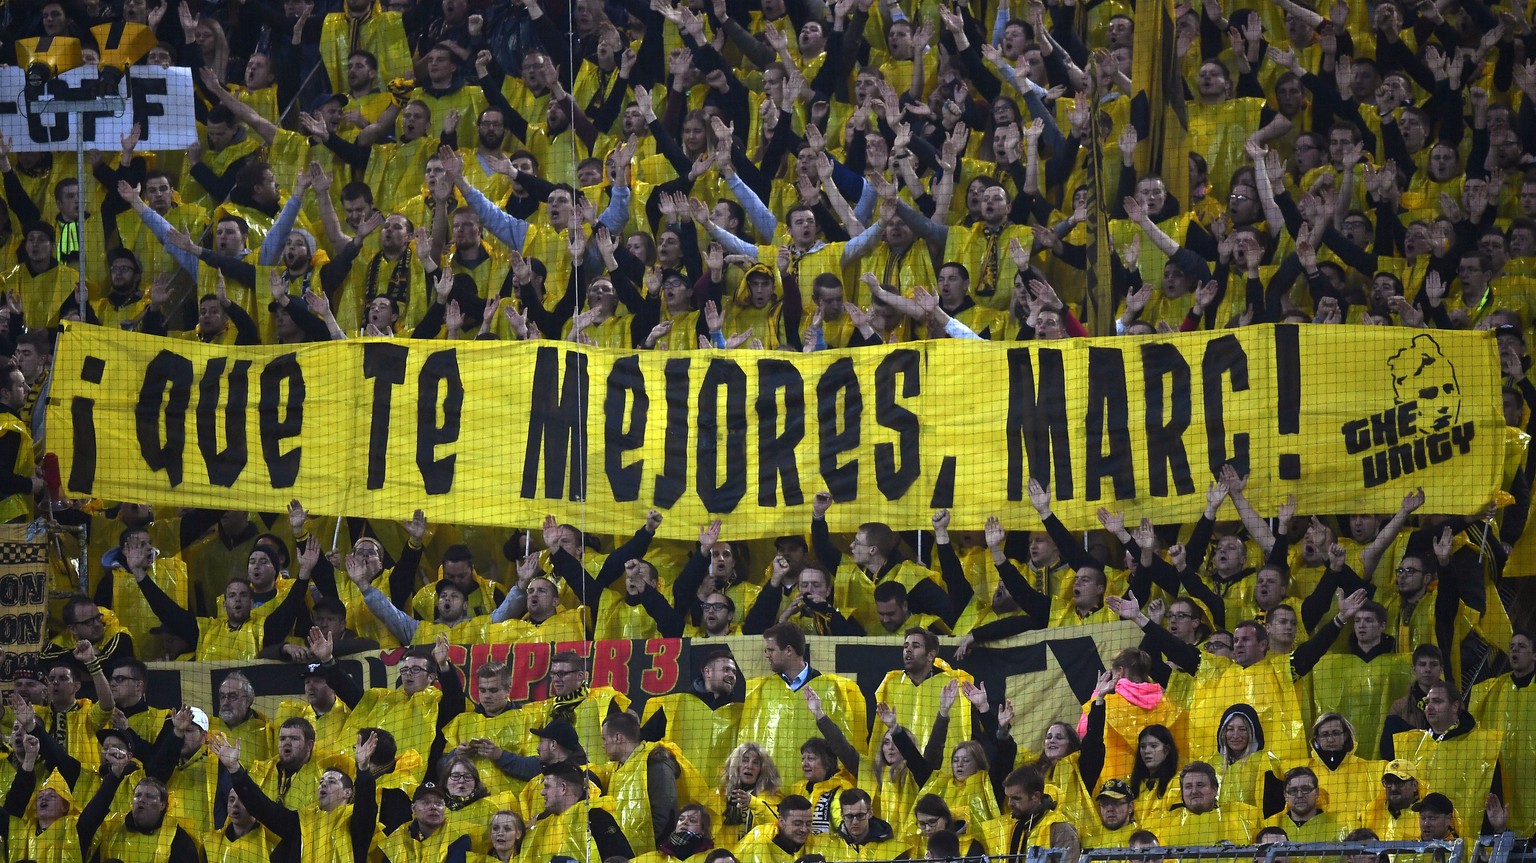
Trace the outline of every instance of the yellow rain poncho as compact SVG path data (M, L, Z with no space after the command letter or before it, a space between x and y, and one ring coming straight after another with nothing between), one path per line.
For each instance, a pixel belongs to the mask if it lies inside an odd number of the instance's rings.
M801 693L791 690L786 682L777 675L769 674L748 681L739 734L742 741L758 741L782 772L799 763L800 745L809 738L821 736L817 730L815 720ZM862 692L852 680L837 674L817 673L805 685L811 687L821 699L822 709L842 730L852 746L862 747L866 739L864 731L867 714L866 700Z
M1536 834L1536 789L1529 781L1536 773L1536 686L1517 686L1508 674L1475 685L1468 706L1485 728L1503 733L1502 758L1502 799L1509 811L1509 829L1522 836Z

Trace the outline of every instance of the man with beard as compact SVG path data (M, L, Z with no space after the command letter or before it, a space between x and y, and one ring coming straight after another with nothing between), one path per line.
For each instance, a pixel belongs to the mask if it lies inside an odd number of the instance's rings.
M1122 779L1109 779L1103 783L1095 798L1099 822L1089 825L1083 837L1083 845L1088 848L1104 848L1127 847L1131 834L1140 829L1135 819L1134 805L1135 799L1129 783Z
M986 846L996 855L1023 855L1032 846L1066 849L1065 860L1076 860L1080 842L1078 832L1068 820L1057 810L1055 801L1046 793L1043 775L1035 766L1028 766L1015 769L1002 783L1009 814L979 825L980 834L985 837Z
M1375 832L1384 841L1415 841L1419 835L1418 819L1412 809L1418 802L1421 792L1417 769L1411 760L1400 759L1387 762L1380 775L1380 791L1361 817L1361 825Z
M106 296L96 300L92 304L96 317L104 327L128 329L134 329L148 307L148 297L141 284L142 276L142 266L137 256L127 248L117 248L108 253L108 292Z
M876 703L889 705L894 711L900 726L909 730L920 750L929 745L929 737L940 710L940 694L952 680L968 686L974 682L970 674L954 670L938 657L939 639L932 631L919 627L910 627L905 632L902 644L902 669L887 672L876 691ZM966 699L956 699L949 726L957 730L956 742L966 739L972 726L971 703ZM870 751L876 751L886 731L882 723L876 723L870 738ZM954 745L942 745L944 751L950 751Z
M253 684L243 672L231 671L219 685L216 716L212 718L211 731L222 733L240 742L242 749L254 759L261 760L270 757L273 744L273 727L271 721L253 707L255 693Z
M634 855L631 846L612 815L589 802L586 774L574 765L564 764L543 775L542 790L544 809L531 824L523 845L524 858L530 860L547 860L556 857L567 857L578 860L605 859L615 856L630 860Z
M360 247L375 230L379 232L378 251L364 260L361 271L353 271L358 255L338 254L337 262L345 260L346 270L339 294L332 297L339 325L350 334L362 325L368 333L392 334L400 327L402 318L413 302L421 307L428 301L427 273L413 260L418 252L412 246L414 227L406 216L396 212L386 217L377 211L365 217L353 242ZM377 303L381 299L388 299L388 304Z
M647 701L643 717L642 739L649 741L669 740L676 742L690 762L706 777L720 775L727 758L738 741L737 728L740 722L744 692L738 685L742 677L728 648L715 648L705 654L700 670L687 690L652 698Z
M313 761L316 739L315 727L303 717L290 717L282 722L278 730L274 757L256 761L250 766L251 778L270 799L295 810L316 803L319 785L326 766Z

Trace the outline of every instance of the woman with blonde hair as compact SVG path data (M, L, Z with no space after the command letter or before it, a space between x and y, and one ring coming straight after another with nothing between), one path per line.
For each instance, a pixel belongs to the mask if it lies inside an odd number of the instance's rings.
M768 753L757 742L745 742L736 747L727 758L717 792L721 817L715 837L717 846L732 847L755 826L773 822L776 818L776 808L783 795L779 771Z
M228 83L229 77L230 52L227 37L220 23L213 17L205 15L198 18L195 30L195 40L202 53L204 64L213 71L221 84Z
M526 832L526 826L520 815L509 809L500 809L491 816L488 827L489 847L483 855L472 855L471 859L478 863L510 863L518 858L522 840Z
M878 718L885 723L888 729L868 761L868 767L861 772L860 787L869 791L873 800L875 816L889 823L900 833L906 831L921 788L896 742L896 734L907 732L898 725L894 708L882 701L876 708Z

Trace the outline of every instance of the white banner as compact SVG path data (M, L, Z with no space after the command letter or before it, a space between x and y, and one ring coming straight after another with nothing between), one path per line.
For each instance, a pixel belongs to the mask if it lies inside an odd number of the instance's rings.
M112 152L121 150L121 139L137 121L141 127L140 151L186 150L197 138L193 85L189 68L134 66L115 89L100 78L97 67L79 67L46 81L28 82L27 71L15 66L0 67L0 129L16 152L74 151L83 138L84 148ZM90 112L82 115L45 113L42 106L51 101L90 101L104 93L126 100L120 112Z

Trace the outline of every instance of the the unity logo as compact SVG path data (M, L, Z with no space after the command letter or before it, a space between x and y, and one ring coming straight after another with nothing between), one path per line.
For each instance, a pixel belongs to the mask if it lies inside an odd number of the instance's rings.
M1431 334L1420 334L1386 361L1396 404L1391 408L1344 424L1341 428L1348 454L1361 456L1363 487L1373 487L1469 452L1475 432L1473 422L1461 422L1461 391L1454 366Z
M1400 350L1388 360L1396 403L1401 406L1416 401L1417 432L1424 435L1448 430L1455 425L1460 416L1461 396L1455 368L1431 335L1421 334L1414 337L1409 346Z

